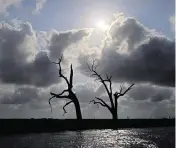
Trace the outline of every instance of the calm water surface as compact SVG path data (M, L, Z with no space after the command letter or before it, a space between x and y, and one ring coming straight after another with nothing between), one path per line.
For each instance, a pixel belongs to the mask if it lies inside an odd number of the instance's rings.
M175 128L154 128L150 129L135 129L113 130L97 130L75 131L69 131L57 133L52 133L32 134L17 135L9 136L0 136L0 148L174 148L175 130Z

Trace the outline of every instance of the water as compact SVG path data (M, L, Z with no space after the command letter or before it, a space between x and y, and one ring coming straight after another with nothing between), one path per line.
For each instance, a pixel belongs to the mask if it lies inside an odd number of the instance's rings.
M175 130L174 128L153 128L149 129L135 129L113 130L97 130L75 131L69 131L57 133L51 133L31 134L18 135L6 136L0 136L0 148L174 148Z

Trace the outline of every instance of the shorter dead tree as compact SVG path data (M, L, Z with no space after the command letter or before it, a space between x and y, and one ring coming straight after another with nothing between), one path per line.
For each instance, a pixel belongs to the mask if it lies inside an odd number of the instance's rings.
M91 77L95 77L96 78L95 81L98 81L102 83L107 93L108 97L110 101L110 105L108 104L102 99L98 97L94 97L97 99L90 101L91 104L91 102L95 104L100 105L106 108L111 112L113 120L114 119L118 119L118 99L123 96L131 89L134 84L130 85L123 93L122 91L122 87L120 87L120 91L113 94L112 89L112 76L108 76L106 73L106 78L103 78L97 71L97 69L96 71L98 65L95 65L95 61L94 59L92 66L87 65L89 66L88 67L91 73L92 73ZM109 83L109 87L108 85Z
M73 87L73 70L72 65L71 63L70 70L70 77L69 81L68 78L63 75L61 65L62 57L61 57L58 62L53 62L53 63L58 65L59 67L59 77L63 78L65 81L67 85L67 89L63 90L60 94L56 94L52 92L50 92L51 97L52 96L49 100L49 103L51 108L51 112L52 112L52 108L51 101L53 98L58 98L60 99L65 98L69 100L63 107L64 112L63 116L66 112L67 113L65 109L66 106L72 103L74 104L76 112L77 119L82 119L82 116L80 106L78 99L76 95L73 91L72 89ZM69 95L64 94L66 93Z

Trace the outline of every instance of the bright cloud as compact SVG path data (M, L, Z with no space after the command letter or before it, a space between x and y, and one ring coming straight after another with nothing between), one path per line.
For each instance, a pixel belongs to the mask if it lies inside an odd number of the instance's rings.
M175 15L171 16L171 18L170 16L169 21L174 32L175 32Z
M36 0L36 7L34 11L32 12L35 14L39 13L40 11L43 7L46 2L46 0Z
M18 7L21 6L21 2L26 0L0 0L0 14L4 14L8 15L8 8L12 6L14 7ZM46 1L47 0L36 0L36 7L34 11L32 12L37 13L43 8L43 7Z

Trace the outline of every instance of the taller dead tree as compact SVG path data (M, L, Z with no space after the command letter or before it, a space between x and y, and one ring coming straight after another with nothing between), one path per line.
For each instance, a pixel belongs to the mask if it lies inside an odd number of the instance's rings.
M105 102L102 98L97 97L96 96L94 100L90 101L90 103L93 102L93 103L98 105L98 104L108 109L112 115L113 120L114 119L118 119L118 99L123 96L131 89L134 84L131 84L123 93L122 88L120 85L120 89L117 93L117 90L113 95L112 88L112 76L108 76L106 73L106 78L103 78L97 71L97 69L96 71L98 65L95 65L95 61L94 59L92 66L87 65L89 69L92 74L91 73L91 77L95 77L95 81L98 81L103 84L104 87L108 96L110 103L110 105Z
M60 99L65 98L69 100L63 107L64 112L63 116L66 112L67 113L65 109L66 106L72 103L74 104L76 112L77 119L82 119L82 116L80 106L78 99L76 95L73 91L72 89L73 87L73 70L72 65L71 63L70 70L70 77L69 81L68 78L63 75L61 65L62 57L61 57L58 62L53 62L53 63L58 65L59 67L59 77L65 80L65 81L67 85L67 89L63 90L61 93L57 94L56 94L52 92L50 92L51 97L52 96L49 100L49 103L51 108L51 112L52 112L52 108L51 101L53 98L58 98ZM65 94L66 92L67 94L67 95Z

